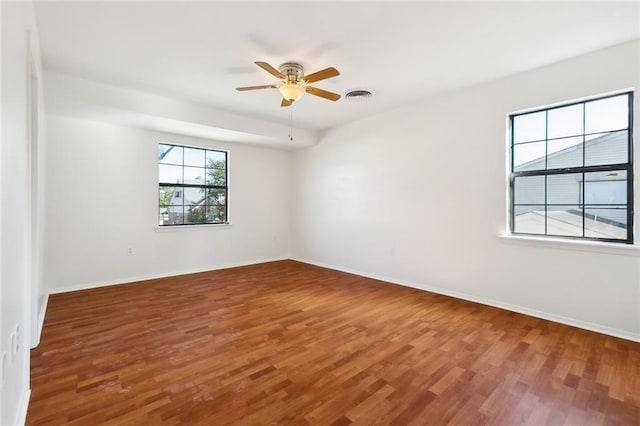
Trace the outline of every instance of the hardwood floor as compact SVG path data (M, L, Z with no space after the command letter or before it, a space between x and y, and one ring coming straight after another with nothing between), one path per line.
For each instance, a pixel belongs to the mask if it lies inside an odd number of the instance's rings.
M292 261L284 261L75 292L51 296L40 346L32 351L32 395L26 424L106 424L307 425L385 424L532 425L640 424L640 344L464 301Z

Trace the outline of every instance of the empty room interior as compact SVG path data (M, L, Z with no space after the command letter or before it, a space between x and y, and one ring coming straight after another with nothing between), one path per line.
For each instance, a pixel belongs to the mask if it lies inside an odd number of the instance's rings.
M31 1L0 1L1 44L0 199L0 424L255 425L640 425L640 259L637 168L640 71L640 3L636 1L413 2Z

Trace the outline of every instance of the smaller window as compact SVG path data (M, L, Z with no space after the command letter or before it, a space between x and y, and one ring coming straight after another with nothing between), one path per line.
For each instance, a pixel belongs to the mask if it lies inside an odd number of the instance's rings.
M168 226L228 223L228 217L227 152L222 151L160 143L158 156L159 186L159 226Z

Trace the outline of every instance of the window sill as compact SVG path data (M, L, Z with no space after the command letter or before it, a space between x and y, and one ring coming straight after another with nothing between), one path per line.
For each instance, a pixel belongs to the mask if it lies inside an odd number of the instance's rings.
M201 230L206 230L221 229L230 228L232 225L229 223L222 223L218 224L210 224L188 225L160 226L154 225L154 230L161 233L168 232L190 231Z
M505 243L521 245L532 247L543 247L557 249L561 249L615 255L620 255L636 257L640 257L640 246L636 245L621 244L606 242L580 241L578 240L567 240L556 238L543 238L541 237L501 234L497 236Z

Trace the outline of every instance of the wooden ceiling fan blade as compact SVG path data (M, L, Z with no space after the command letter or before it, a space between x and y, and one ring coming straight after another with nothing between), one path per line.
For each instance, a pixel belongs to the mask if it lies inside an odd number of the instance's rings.
M256 61L255 64L262 68L266 71L278 78L281 79L285 79L285 76L278 70L269 64L265 62Z
M273 84L271 85L249 86L245 87L240 87L236 88L237 91L241 91L254 90L272 88L277 88L278 86Z
M311 86L307 86L305 89L306 93L307 93L327 99L332 101L336 101L340 99L341 95L331 92L316 88Z
M310 83L330 78L340 75L337 69L333 67L327 68L308 75L304 76L303 79L308 83Z
M281 103L281 107L287 107L291 105L292 105L293 101L292 100L288 100L283 98Z

